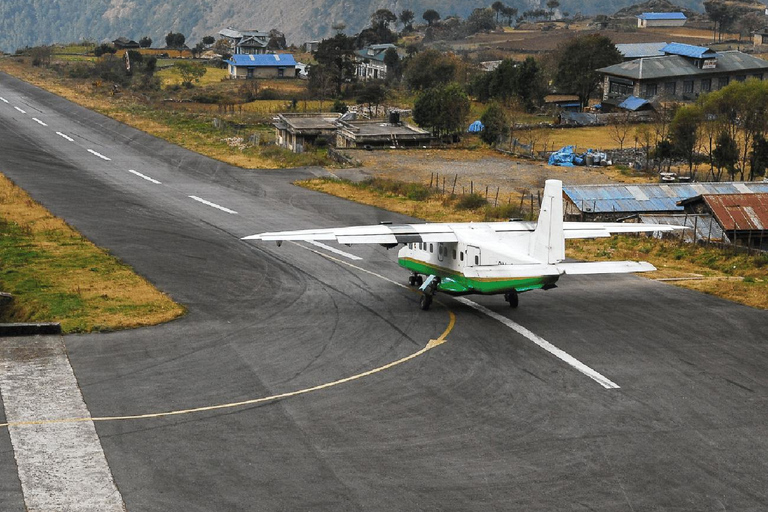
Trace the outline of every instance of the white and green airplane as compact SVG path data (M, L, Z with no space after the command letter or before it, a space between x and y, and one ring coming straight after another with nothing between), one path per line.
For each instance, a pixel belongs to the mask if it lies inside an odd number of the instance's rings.
M276 241L279 245L284 241L335 241L341 244L380 244L388 248L406 244L398 253L398 264L412 272L408 283L421 289L420 307L425 310L429 308L436 291L452 295L482 294L502 294L512 307L517 307L519 293L536 289L551 289L562 274L603 274L644 272L656 270L650 263L629 261L565 262L565 240L607 237L619 233L658 232L678 230L679 226L631 223L563 222L562 181L547 179L538 222L519 221L463 223L390 224L262 233L242 238L246 240Z

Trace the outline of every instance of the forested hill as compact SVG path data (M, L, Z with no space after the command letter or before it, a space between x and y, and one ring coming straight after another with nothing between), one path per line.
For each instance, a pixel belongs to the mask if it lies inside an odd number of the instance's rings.
M285 33L289 43L300 44L306 40L323 38L333 33L331 26L335 23L346 23L346 33L357 33L369 23L370 15L378 9L386 8L396 13L409 8L416 14L416 22L422 22L421 16L426 9L434 9L444 18L451 15L466 17L474 8L490 6L492 0L191 0L0 0L0 50L11 52L20 47L45 44L72 42L88 39L98 42L124 36L137 40L145 35L151 37L155 45L164 46L164 35L171 31L183 33L189 41L196 42L205 35L215 35L219 30L228 26L266 31L275 28ZM636 3L631 0L560 0L561 9L575 14L613 13L619 8ZM545 0L509 0L503 3L523 11L539 7ZM701 10L699 0L685 0L680 3Z

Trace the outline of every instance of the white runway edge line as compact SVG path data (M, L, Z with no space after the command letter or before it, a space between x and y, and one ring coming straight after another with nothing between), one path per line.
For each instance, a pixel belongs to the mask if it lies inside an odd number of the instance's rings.
M37 118L33 117L32 120L43 126L47 127L48 125L44 122Z
M25 113L27 112L17 106L13 107L18 111L23 114L27 114Z
M317 241L308 241L308 243L326 250L331 252L342 256L354 261L358 261L364 259L357 256L343 251L329 246Z
M135 175L155 184L162 184L161 182L143 174L137 171L129 169L128 173L129 172Z
M463 297L456 297L456 300L483 313L492 318L500 322L531 341L540 347L587 376L594 380L607 389L620 389L620 386L610 380L570 355L519 324L501 315L494 312L483 306Z
M196 201L206 205L220 210L230 214L237 215L238 212L219 205L206 200L196 196L187 196Z
M56 134L67 140L71 142L74 142L74 139L61 132L56 132Z
M27 511L91 511L124 512L125 508L122 497L115 484L93 422L87 421L79 423L63 423L9 427L9 432ZM6 338L0 340L0 391L8 421L19 421L68 417L91 417L66 354L61 336L43 336L42 337Z
M107 161L111 161L111 159L91 149L87 149L88 152L102 159Z

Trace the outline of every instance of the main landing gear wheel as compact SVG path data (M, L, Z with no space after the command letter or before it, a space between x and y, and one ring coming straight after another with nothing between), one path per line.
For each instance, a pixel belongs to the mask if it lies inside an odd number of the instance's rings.
M505 293L504 296L505 299L509 304L511 308L517 308L519 303L518 294L517 290L513 290L513 291Z
M420 308L425 311L429 309L431 305L433 299L431 294L430 294L426 292L421 295L420 302Z
M420 275L415 274L410 276L409 275L408 282L410 286L415 286L420 287L423 283L423 277Z

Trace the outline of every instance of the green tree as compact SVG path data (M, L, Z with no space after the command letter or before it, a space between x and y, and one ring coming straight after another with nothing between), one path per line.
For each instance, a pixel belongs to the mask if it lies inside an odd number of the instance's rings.
M117 49L112 45L108 43L103 43L94 49L94 55L97 57L101 57L102 55L115 54Z
M752 142L752 150L750 154L750 180L753 180L759 177L765 176L768 165L768 141L761 135Z
M595 70L622 62L622 56L608 37L592 34L573 38L558 47L555 54L556 70L554 84L560 92L577 94L582 105L587 105L589 98L601 82L601 75Z
M368 107L369 117L374 117L374 105L375 107L375 111L378 112L378 106L383 102L386 97L387 92L385 87L379 82L372 82L365 83L364 87L357 96L356 100L358 104L367 104Z
M404 76L406 83L411 90L423 90L435 87L439 85L448 83L455 80L457 71L459 66L456 58L433 49L428 49L411 57L406 66L404 72Z
M389 29L391 24L397 21L398 17L388 9L377 9L371 17L371 26L375 28L385 28Z
M182 81L182 85L186 87L191 87L193 82L198 82L202 76L206 75L207 69L202 63L184 62L176 62L173 68L174 72L180 75Z
M423 13L422 18L427 22L429 26L432 26L436 21L440 20L440 15L436 10L432 9L428 9Z
M413 11L409 9L404 9L399 16L399 20L403 26L403 32L410 32L413 28L412 24L414 19L415 19L415 15Z
M554 11L560 6L560 2L557 0L547 0L546 5L549 10L549 16L551 20L554 15Z
M500 15L505 6L503 2L502 2L498 0L491 5L491 9L495 12L496 16L496 23L498 24Z
M201 41L202 41L203 44L207 46L213 45L215 43L215 39L214 37L209 35L210 36L204 36Z
M494 18L494 11L490 8L475 8L465 22L465 26L468 33L472 34L487 30L493 30L496 26Z
M470 102L462 87L456 83L452 83L438 87L426 90L418 97L414 105L413 114L414 121L422 127L430 129L435 136L440 137L459 133L463 131L469 114Z
M502 16L506 18L508 26L512 26L513 20L517 16L518 12L517 8L505 6L501 11Z
M722 173L722 169L726 169L729 175L731 180L734 180L737 172L736 165L739 158L739 150L736 142L727 131L722 131L717 138L715 148L712 156L715 164L718 170L718 182Z
M169 32L165 37L166 45L169 49L170 48L178 49L183 47L185 43L186 39L184 35L180 33Z
M144 36L139 40L139 44L141 48L147 48L151 47L152 43L152 39L148 36Z
M703 120L701 109L695 105L687 105L679 108L676 112L670 125L670 136L675 154L685 158L689 166L689 174L693 174L693 162L696 150L699 129Z
M338 33L331 38L325 39L320 42L314 56L319 65L310 67L309 75L311 80L313 73L326 75L327 79L334 85L336 95L341 95L342 89L342 85L348 80L353 80L355 75L354 48L354 39L341 33Z
M388 84L401 79L402 75L402 62L396 49L390 48L385 51L383 62L387 66L386 81Z
M484 130L480 132L481 139L488 144L495 144L499 142L500 137L508 135L510 131L508 118L503 108L495 101L490 103L482 115L480 119L484 126Z

